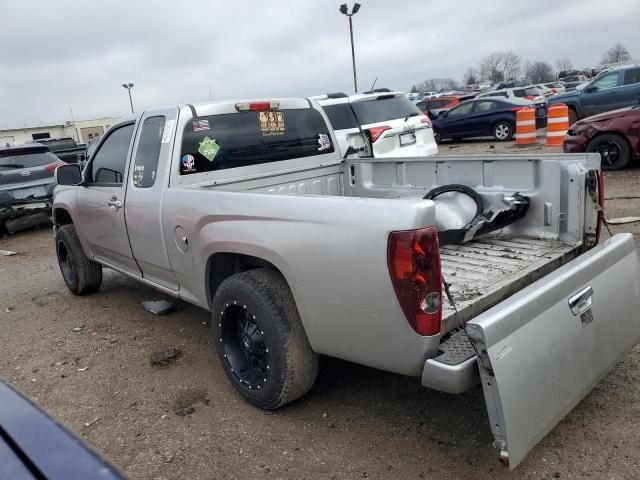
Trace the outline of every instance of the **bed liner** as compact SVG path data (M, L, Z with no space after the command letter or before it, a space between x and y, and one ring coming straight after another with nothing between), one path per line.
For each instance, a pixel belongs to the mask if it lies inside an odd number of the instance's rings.
M441 250L442 272L444 280L448 283L462 321L466 322L579 255L581 245L563 242L552 239L540 239L518 236L486 236L463 244L442 246ZM443 301L443 334L461 325L445 295Z

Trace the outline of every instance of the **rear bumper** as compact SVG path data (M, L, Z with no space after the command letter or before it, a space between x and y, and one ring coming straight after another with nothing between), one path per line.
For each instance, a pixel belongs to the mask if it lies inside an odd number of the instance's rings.
M449 365L441 362L436 359L428 359L425 363L421 381L423 386L447 393L454 394L462 393L481 383L476 357L475 355L470 358L457 365Z

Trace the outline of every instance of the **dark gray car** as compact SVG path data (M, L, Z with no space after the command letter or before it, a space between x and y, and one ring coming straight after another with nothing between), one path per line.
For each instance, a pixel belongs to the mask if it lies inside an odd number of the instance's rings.
M0 232L5 230L11 233L47 221L50 216L51 206L51 200L55 183L53 175L56 168L64 163L45 146L37 144L8 146L0 147Z

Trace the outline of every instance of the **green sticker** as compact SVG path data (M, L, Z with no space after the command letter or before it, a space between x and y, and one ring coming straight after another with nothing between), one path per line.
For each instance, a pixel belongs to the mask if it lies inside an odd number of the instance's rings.
M199 147L198 152L210 161L213 161L219 150L220 146L216 143L215 139L210 139L209 137L205 137L202 142L199 143Z

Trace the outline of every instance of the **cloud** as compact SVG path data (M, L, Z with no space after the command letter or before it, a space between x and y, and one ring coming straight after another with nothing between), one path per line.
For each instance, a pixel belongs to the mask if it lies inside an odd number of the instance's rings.
M2 0L3 27L0 31L0 42L4 46L0 74L0 127L68 120L72 108L76 119L128 114L128 98L121 83L134 82L133 97L137 110L175 103L208 101L210 85L214 99L312 95L332 91L353 91L348 20L338 12L339 1L248 0L242 1L197 0L140 2L113 0L109 2L58 0L54 2ZM429 77L452 77L460 80L467 67L477 66L479 58L497 50L512 50L529 60L553 61L568 55L577 67L593 65L610 45L621 40L636 58L640 57L640 36L636 35L640 4L637 0L577 1L539 0L533 4L501 0L478 2L360 0L363 8L353 17L359 82L362 91L378 77L377 85L403 89Z

